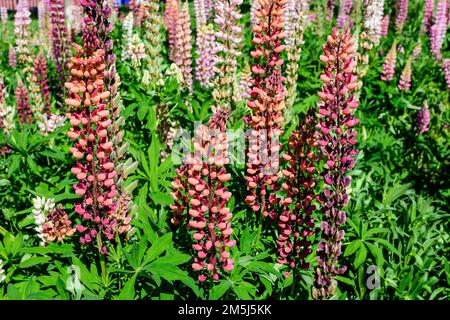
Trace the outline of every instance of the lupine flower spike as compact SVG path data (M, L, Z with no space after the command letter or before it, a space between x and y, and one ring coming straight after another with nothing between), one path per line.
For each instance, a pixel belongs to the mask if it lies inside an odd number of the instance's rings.
M193 231L194 242L192 246L196 253L192 266L194 270L202 272L197 279L202 282L211 277L215 281L219 280L219 268L230 272L234 267L234 261L230 256L229 248L235 245L236 240L231 240L232 231L231 224L232 214L227 206L231 193L226 190L226 183L232 176L226 172L225 166L227 162L226 122L229 112L225 107L216 112L209 122L208 126L202 125L197 128L196 135L193 139L194 153L186 158L181 168L177 169L177 176L172 184L174 190L171 194L175 201L171 208L174 214L172 220L173 224L178 225L185 220L187 228Z
M425 33L428 33L430 30L432 23L434 6L435 4L435 0L425 0L424 8L424 12L423 23Z
M409 91L410 89L411 84L412 64L412 57L409 57L405 66L402 72L399 82L398 87L400 91Z
M381 34L380 32L381 37L387 37L389 31L389 27L390 17L389 15L385 15L381 22Z
M396 26L398 32L401 32L408 17L408 0L399 0L397 9Z
M317 144L317 139L314 109L310 108L306 116L289 138L288 143L288 150L282 157L287 163L286 169L282 171L284 177L282 185L282 189L286 192L286 196L280 202L283 209L278 222L279 232L277 241L279 256L278 263L288 265L290 270L294 271L294 276L298 276L295 270L302 269L308 269L310 264L305 261L308 256L312 251L310 236L314 234L314 222L311 216L316 208L314 201L316 197L314 190L316 184L317 174L317 170L315 166L319 158L316 154ZM289 275L288 271L285 276Z
M228 109L234 109L234 103L233 98L235 91L235 78L237 71L237 58L241 55L240 48L242 40L242 29L239 23L241 16L239 7L242 3L242 0L217 0L215 3L215 16L214 21L217 25L217 31L215 35L216 43L216 57L214 70L216 74L216 78L214 84L213 97L215 102L215 106L218 110L225 105Z
M318 92L320 100L319 104L318 121L319 137L317 141L324 164L323 175L325 187L321 200L322 221L321 226L321 240L317 251L318 259L313 296L316 300L331 297L334 293L337 285L335 277L345 271L346 267L340 267L338 261L341 251L342 240L345 233L342 227L346 220L346 215L344 208L349 202L349 190L351 183L351 178L346 173L354 167L357 151L355 147L357 133L354 128L359 122L353 115L359 103L353 93L357 87L357 78L354 74L356 63L353 58L355 51L354 40L348 30L340 34L335 28L327 39L327 44L323 46L324 54L320 58L326 65L325 70L320 77L324 84L322 90Z
M214 74L215 54L215 39L214 30L211 25L202 25L198 31L197 40L197 53L196 68L195 72L196 78L199 82L202 87L207 88L211 87Z
M397 45L396 41L394 41L386 57L384 62L383 67L381 78L381 80L385 81L389 81L392 80L395 72L396 61L397 57Z
M243 119L252 130L248 140L246 179L248 192L245 202L255 212L259 212L261 218L269 216L276 219L277 215L274 206L278 201L272 191L278 189L277 183L278 179L279 162L278 155L280 148L278 140L282 132L282 124L284 120L282 112L284 108L284 88L283 84L284 78L281 73L281 67L284 62L280 56L285 49L283 41L285 35L283 22L284 12L287 0L259 0L260 6L256 14L259 20L253 28L254 35L253 40L255 47L251 54L255 61L252 67L253 76L252 87L247 105L251 111L251 115Z
M449 3L447 0L439 0L437 6L435 16L435 21L430 31L430 49L433 55L437 59L441 59L441 51L444 40L446 35L447 25L448 25L447 18Z
M28 124L32 123L32 113L30 108L30 104L29 100L28 91L25 86L21 80L19 80L19 82L16 88L16 104L17 112L20 124Z
M429 131L430 115L428 104L425 102L422 108L418 111L417 115L416 126L416 130L419 135L423 135L425 132Z
M186 2L181 5L181 9L179 15L176 25L176 31L175 42L176 46L175 57L175 62L180 69L184 80L183 85L191 91L193 83L192 74L192 38L190 24L190 18L188 2Z

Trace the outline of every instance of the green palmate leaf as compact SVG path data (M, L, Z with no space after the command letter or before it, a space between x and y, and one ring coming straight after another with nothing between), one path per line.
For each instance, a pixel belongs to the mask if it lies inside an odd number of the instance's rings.
M146 255L145 259L146 263L147 263L155 259L161 255L162 253L168 249L172 242L172 233L167 233L160 238L155 241L147 252Z
M220 283L213 286L209 295L209 299L213 300L217 300L221 298L230 288L231 286L231 282L227 280L222 280Z
M24 261L23 261L19 264L19 268L27 268L38 265L43 264L44 264L50 261L52 259L49 257L32 257L28 259Z
M358 239L359 240L355 240L348 245L347 245L345 250L344 252L344 256L348 256L353 254L359 249L361 245L361 241Z
M119 297L118 295L117 299L122 300L133 300L135 296L135 285L137 277L137 275L134 275L128 280L123 288L120 292Z

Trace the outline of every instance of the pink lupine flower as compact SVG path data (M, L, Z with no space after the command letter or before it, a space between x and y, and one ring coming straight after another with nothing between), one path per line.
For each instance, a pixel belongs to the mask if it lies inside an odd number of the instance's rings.
M387 55L386 56L383 66L382 74L380 79L384 81L388 81L392 80L395 72L396 61L397 57L397 45L396 41L394 41Z
M423 22L424 30L427 34L429 32L432 24L433 14L435 0L425 0L424 9L424 13Z
M270 190L278 190L276 183L279 177L277 175L279 162L278 155L280 148L278 140L282 132L281 128L284 118L282 113L284 106L284 78L281 73L281 67L284 62L280 56L285 49L283 42L284 36L284 26L283 19L286 0L259 0L260 7L257 13L258 21L253 28L254 35L253 39L254 49L251 54L255 61L251 68L253 73L252 86L247 104L252 114L244 119L247 125L252 129L249 138L249 145L247 153L246 174L246 179L248 190L248 194L245 200L246 204L255 212L260 212L261 218L268 216L275 219L277 215L274 206L278 201L275 196Z
M413 58L414 59L418 59L422 51L422 45L420 41L419 42L414 49L412 54Z
M192 74L192 37L191 33L189 7L186 1L181 7L176 25L176 29L175 42L176 46L175 57L175 63L180 69L183 76L183 85L191 91L193 83Z
M389 31L389 27L390 17L389 15L385 15L381 22L381 31L380 33L381 37L387 37Z
M65 103L70 107L70 112L66 115L72 126L67 136L76 141L74 147L69 149L78 161L71 171L78 178L78 183L74 185L75 194L83 197L82 202L75 204L75 210L83 220L83 224L76 227L78 232L82 233L80 240L82 244L99 244L99 251L104 254L107 250L105 244L114 239L117 222L114 217L115 201L118 192L115 185L116 170L110 156L114 146L108 134L112 126L111 114L107 107L107 102L111 92L105 91L104 82L105 65L104 58L104 53L102 49L98 50L91 56L87 56L84 49L75 44L76 56L71 58L70 66L72 77L71 82L66 82L65 87L71 92Z
M277 241L279 256L277 260L279 264L287 264L297 278L296 269L309 269L309 264L305 261L308 255L312 252L310 236L314 235L314 222L311 215L317 207L312 202L317 198L314 192L317 176L317 170L315 166L318 159L315 151L317 147L317 139L314 109L310 108L306 116L288 139L288 149L283 158L287 164L286 170L282 170L284 178L282 181L282 189L286 192L286 196L280 202L283 209L278 219L279 232Z
M166 7L164 15L165 25L168 32L169 52L169 58L171 61L175 61L176 44L177 30L177 22L179 18L179 7L180 5L179 0L167 0Z
M65 23L64 4L64 0L49 0L49 8L50 18L49 22L51 46L52 46L52 56L55 62L58 75L59 83L62 88L63 84L67 79L67 72L66 65L68 57L69 51L68 53L69 48L68 35Z
M422 108L418 111L417 115L416 126L416 130L419 135L421 135L428 131L429 131L430 115L428 104L425 102Z
M30 31L31 18L30 17L31 13L29 9L29 5L28 0L19 0L17 4L16 12L14 17L15 35L16 50L18 57L18 61L22 66L26 64L29 60Z
M194 0L194 7L196 23L197 32L199 32L201 27L207 24L208 17L207 17L205 0Z
M34 76L35 84L38 89L43 101L45 111L49 114L51 107L51 101L50 92L48 84L47 67L47 62L41 51L39 52L34 61Z
M12 68L16 68L17 64L17 62L16 51L14 47L10 47L9 49L8 56L8 63Z
M407 61L407 62L403 71L402 72L399 82L398 87L400 91L409 91L410 89L411 84L412 64L412 57L410 57Z
M335 28L327 39L327 44L323 46L324 54L319 59L327 65L320 77L324 83L322 90L318 92L319 98L318 124L319 136L317 142L324 163L323 174L325 189L321 198L321 208L323 215L321 226L321 241L317 249L318 260L313 297L318 300L332 296L336 288L335 276L344 273L347 267L338 267L338 259L341 254L342 240L345 234L342 226L346 220L346 215L344 208L349 202L348 190L351 184L351 178L346 174L354 167L357 150L354 146L357 142L355 138L357 134L354 128L359 122L353 115L358 105L358 101L354 94L357 88L356 63L354 59L355 47L354 39L348 30L340 34Z
M448 0L439 0L436 10L435 17L435 21L430 31L430 49L433 55L437 59L441 59L441 50L446 34L447 26L447 22Z
M445 59L443 62L443 69L445 77L446 83L447 83L448 91L450 91L450 59Z
M214 281L219 280L219 268L230 272L234 267L234 261L230 256L229 248L235 245L236 240L230 240L233 232L231 222L232 214L227 206L231 193L225 189L227 182L232 176L226 172L227 156L226 120L229 113L225 107L215 113L208 123L208 126L202 125L196 130L196 135L193 139L194 153L186 158L183 165L177 171L177 176L172 184L174 190L171 194L175 201L171 208L174 214L171 222L177 225L186 220L186 227L191 230L194 241L192 246L196 253L192 267L196 271L203 272L198 278L202 283L210 275Z
M401 31L408 17L408 0L399 0L398 4L396 22L396 27L398 31Z
M22 124L28 124L32 123L32 113L30 107L28 92L22 81L19 80L19 82L16 88L16 107L18 112L17 114L19 119L19 123Z
M207 88L211 87L214 75L215 53L215 41L214 30L211 25L202 25L198 31L197 38L197 51L196 68L195 72L196 78L199 82L202 87Z

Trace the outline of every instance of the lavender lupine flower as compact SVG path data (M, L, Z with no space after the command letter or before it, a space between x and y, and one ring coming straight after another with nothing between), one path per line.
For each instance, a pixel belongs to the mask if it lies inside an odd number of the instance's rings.
M447 83L448 91L450 91L450 59L445 59L443 62L443 69L445 77L446 83Z
M396 41L394 41L387 55L386 56L383 66L382 74L380 79L384 81L388 81L392 80L395 72L396 61L397 57L397 45Z
M239 24L241 17L239 6L242 4L242 0L217 0L215 3L215 16L214 21L217 25L217 31L215 35L216 41L216 63L214 69L216 76L214 84L213 96L215 103L215 107L219 109L224 106L231 110L234 108L234 103L233 98L235 90L235 79L237 71L237 58L241 55L240 48L243 36L241 27Z
M390 17L389 15L385 15L381 22L381 29L380 33L381 37L387 37L389 31L389 27Z
M196 68L195 72L196 78L199 82L202 87L207 88L211 87L214 74L215 54L215 35L213 27L210 25L202 25L198 31L197 40L197 51Z
M378 44L382 33L382 24L384 5L385 0L370 0L366 8L365 18L364 23L364 27L366 32L369 36L372 43L376 45Z
M397 29L400 33L408 17L408 0L399 0L397 9L396 26Z
M429 131L430 115L428 104L425 102L422 108L418 111L417 115L416 126L416 130L419 135L421 135L428 131Z
M191 25L190 21L189 6L187 1L181 5L181 7L176 25L176 35L175 39L176 47L175 58L175 62L182 72L184 81L183 86L187 88L191 91L193 83L192 74L192 44Z
M68 53L69 48L68 35L65 23L64 4L64 0L49 0L50 24L50 37L52 49L52 56L56 64L57 73L58 73L59 86L62 90L64 82L68 79L66 64L68 59L69 51Z
M30 63L30 27L31 22L29 6L28 0L19 0L17 4L16 12L14 17L15 33L16 52L18 56L18 63L23 67Z
M286 169L282 170L283 175L282 188L287 195L280 202L283 209L279 217L278 225L279 229L277 242L279 257L277 260L279 264L287 264L294 274L294 281L298 281L297 269L309 269L309 264L305 260L312 251L310 236L314 234L314 222L311 216L317 207L312 203L317 197L314 191L317 177L317 170L315 166L319 158L316 154L317 144L317 136L314 109L310 108L306 116L292 133L288 140L288 149L282 157L287 164ZM288 271L285 276L289 275Z
M199 32L201 27L207 24L207 17L206 13L205 0L194 0L194 7L196 22L196 26L197 32Z
M354 74L356 63L353 59L355 47L354 41L349 31L340 33L335 28L327 39L327 44L323 46L324 54L319 59L326 64L325 70L320 77L325 84L318 93L320 100L319 104L318 121L319 136L317 141L324 164L323 175L325 187L321 200L321 208L323 215L321 226L321 241L318 246L318 266L316 270L315 285L313 291L313 298L318 299L330 298L334 293L337 285L335 276L344 273L347 267L338 267L338 259L341 254L341 243L345 233L342 227L346 220L346 214L343 208L348 205L349 199L348 190L351 184L351 178L346 174L354 167L357 150L354 146L357 142L355 138L357 133L354 128L359 122L353 115L358 105L358 101L352 92L357 88L357 78Z
M9 49L8 56L8 62L9 66L10 66L14 69L16 68L17 64L17 56L16 51L14 47L10 47Z
M447 25L447 21L448 1L446 0L439 0L436 10L435 17L435 21L430 31L430 49L433 55L437 59L441 59L441 51L442 45L446 35Z
M353 0L340 0L339 8L339 12L336 25L338 26L336 27L342 28L349 25L350 23L350 14L353 7Z
M430 30L432 23L434 6L435 4L435 0L425 0L424 8L424 12L423 23L425 33L428 33Z
M405 66L402 72L399 82L398 87L400 91L409 91L410 89L411 84L412 64L412 57L409 57Z
M226 122L229 112L225 107L215 113L208 123L208 126L202 125L196 130L196 136L193 140L194 153L187 156L183 165L177 170L177 175L172 184L173 190L171 194L175 202L170 206L173 212L172 224L178 225L186 220L186 227L193 232L194 242L192 246L196 253L192 267L195 270L203 273L197 278L203 283L210 275L214 281L219 281L219 268L228 271L234 270L234 261L230 256L229 249L237 243L230 238L233 233L231 222L233 215L227 205L232 193L226 190L226 183L231 178L231 174L227 173L225 166L228 162L227 153Z

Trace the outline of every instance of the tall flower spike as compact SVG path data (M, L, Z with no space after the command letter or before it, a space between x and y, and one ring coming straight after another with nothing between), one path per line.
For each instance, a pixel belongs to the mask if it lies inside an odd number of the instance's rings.
M286 39L285 39L287 55L286 78L286 107L289 109L294 103L296 95L297 87L298 71L301 52L302 51L301 47L304 43L303 38L307 15L309 7L307 0L302 0L298 1L294 0L288 0L288 6L285 13L286 17L285 29Z
M19 122L21 124L28 124L32 123L32 113L30 107L28 92L22 81L19 80L19 82L16 88L16 106L18 114Z
M364 28L366 32L370 38L371 42L376 45L379 43L382 32L382 23L384 7L384 0L370 0L366 8L364 23Z
M335 5L335 0L327 0L326 7L326 18L327 20L331 20L332 19L334 15Z
M68 58L69 52L69 48L68 35L65 23L64 4L64 0L49 0L50 24L50 35L52 50L52 56L55 62L58 75L59 83L60 88L62 88L64 83L68 77L66 65Z
M397 57L397 44L395 40L394 41L388 53L385 58L382 71L381 80L385 81L389 81L392 80L395 72L396 61Z
M168 33L169 51L169 59L174 62L175 60L176 45L177 27L177 22L179 18L179 14L180 0L167 0L164 19L166 28Z
M23 67L30 63L30 37L31 13L29 9L29 5L28 0L19 0L18 2L14 19L16 51L18 56L18 63Z
M146 85L152 85L156 87L159 81L163 80L162 67L163 63L162 48L163 39L161 39L161 30L163 22L160 13L160 6L158 1L154 0L150 0L145 2L144 1L145 7L144 25L145 33L145 45L146 53L149 57L146 70L144 70L143 83Z
M417 115L416 126L416 130L419 135L422 135L429 130L430 117L430 113L429 108L427 103L425 102L422 108L418 111Z
M354 146L357 142L355 138L357 133L354 128L359 122L353 115L358 105L358 101L353 93L357 87L357 78L354 74L356 63L353 58L355 47L355 43L348 29L340 34L335 28L327 39L327 44L323 46L324 54L319 59L326 64L324 72L320 77L324 84L322 88L318 93L320 99L318 117L319 137L317 141L324 165L323 174L325 188L321 200L322 221L321 226L321 240L318 246L318 266L316 270L315 285L313 291L313 298L320 299L331 297L336 289L336 276L345 272L346 267L339 267L338 259L341 254L341 243L345 233L342 227L346 220L346 215L344 208L349 202L349 190L351 183L351 177L345 174L354 167L357 150Z
M74 185L75 194L83 197L82 202L75 204L75 210L84 220L82 224L76 227L78 232L82 233L80 240L82 244L94 243L99 245L99 251L103 254L107 252L106 243L114 239L117 222L113 217L115 210L116 198L118 194L114 181L116 174L114 163L110 161L113 144L108 135L112 125L111 115L106 106L110 93L104 90L104 72L106 67L104 61L104 52L101 48L89 57L80 46L74 45L76 52L76 56L71 58L70 67L73 80L64 84L71 94L66 102L71 109L67 116L72 126L68 134L69 138L76 140L74 147L69 149L78 161L71 171L78 178L78 183Z
M424 8L424 12L423 23L425 33L428 33L430 30L432 23L434 6L435 4L435 0L425 0Z
M422 44L419 38L419 41L417 45L415 47L412 54L413 58L414 59L418 59L420 55L422 52Z
M10 47L9 49L8 56L8 62L9 66L10 66L14 69L16 68L17 64L17 56L16 51L14 47Z
M49 113L51 108L51 101L50 92L48 84L47 73L47 62L41 51L39 52L34 61L34 78L35 86L38 88L41 99L42 105L42 111Z
M251 207L254 212L260 212L261 217L269 216L273 218L277 216L274 207L278 200L270 190L274 191L278 189L276 183L278 179L279 162L278 155L280 148L278 139L281 135L284 118L282 113L284 108L284 88L283 84L284 78L281 73L281 67L284 62L279 55L286 49L283 40L285 35L283 31L284 27L283 21L284 11L287 0L259 0L260 8L256 14L259 19L257 24L253 28L254 35L253 40L255 47L251 54L255 61L252 67L253 76L250 97L247 104L251 111L251 115L245 118L246 123L251 129L247 154L246 177L248 192L245 202Z
M278 225L279 229L277 242L279 255L278 263L283 264L287 264L297 278L296 269L309 269L309 264L305 260L312 251L310 238L314 233L314 222L311 216L316 207L312 202L317 198L314 192L317 176L317 170L315 166L319 156L316 155L317 141L316 127L314 109L310 108L306 116L291 135L288 140L288 151L282 156L287 165L286 169L282 171L284 177L282 187L286 195L280 202L283 209L279 217Z
M199 32L201 27L207 24L207 21L206 6L205 0L194 0L194 7L196 23L197 32Z
M72 227L72 223L69 219L67 214L63 209L62 205L59 205L54 208L50 209L45 222L42 226L42 233L45 243L55 242L63 242L65 238L70 237L75 233L76 229Z
M390 17L389 15L385 15L381 22L381 31L380 33L381 37L387 37L389 31L389 27Z
M172 222L177 225L185 219L187 228L193 231L194 244L192 246L196 253L192 267L195 270L203 273L197 278L203 283L210 275L214 281L219 280L219 268L230 272L234 267L234 260L230 258L229 248L235 245L236 240L231 240L232 231L231 224L232 214L227 206L231 193L226 190L226 183L232 176L226 172L227 156L226 119L229 113L225 107L216 112L210 120L208 126L202 125L197 128L195 138L193 138L194 152L185 159L185 163L177 172L177 176L172 185L174 190L171 194L175 201L171 207L174 213Z
M176 28L176 36L175 40L176 44L175 62L180 69L183 76L184 82L184 87L188 88L191 92L193 83L192 74L192 37L191 33L189 7L188 2L184 2L181 6L179 17L177 21Z
M240 48L242 40L242 29L239 23L241 15L239 6L242 4L242 0L217 0L215 3L215 16L214 21L217 26L217 31L215 35L216 43L216 63L214 69L216 76L214 84L213 96L216 108L219 109L224 106L231 110L235 108L233 99L235 88L235 79L237 71L237 58L241 55Z
M214 74L214 67L215 41L214 30L211 25L204 25L199 28L197 39L197 50L196 71L195 69L196 78L199 82L202 87L207 88L211 87Z
M412 57L409 57L405 66L402 72L399 82L398 87L400 91L409 91L411 86L412 63Z
M337 27L342 28L346 26L349 26L351 22L350 17L351 11L353 7L353 0L342 0L340 1L339 10L339 14L337 20Z
M399 0L398 3L397 12L396 23L396 27L398 32L401 32L408 17L408 0Z
M433 55L437 59L441 59L441 51L444 40L446 35L447 25L447 13L449 6L449 2L446 0L439 0L436 10L435 17L435 21L430 31L430 49Z

